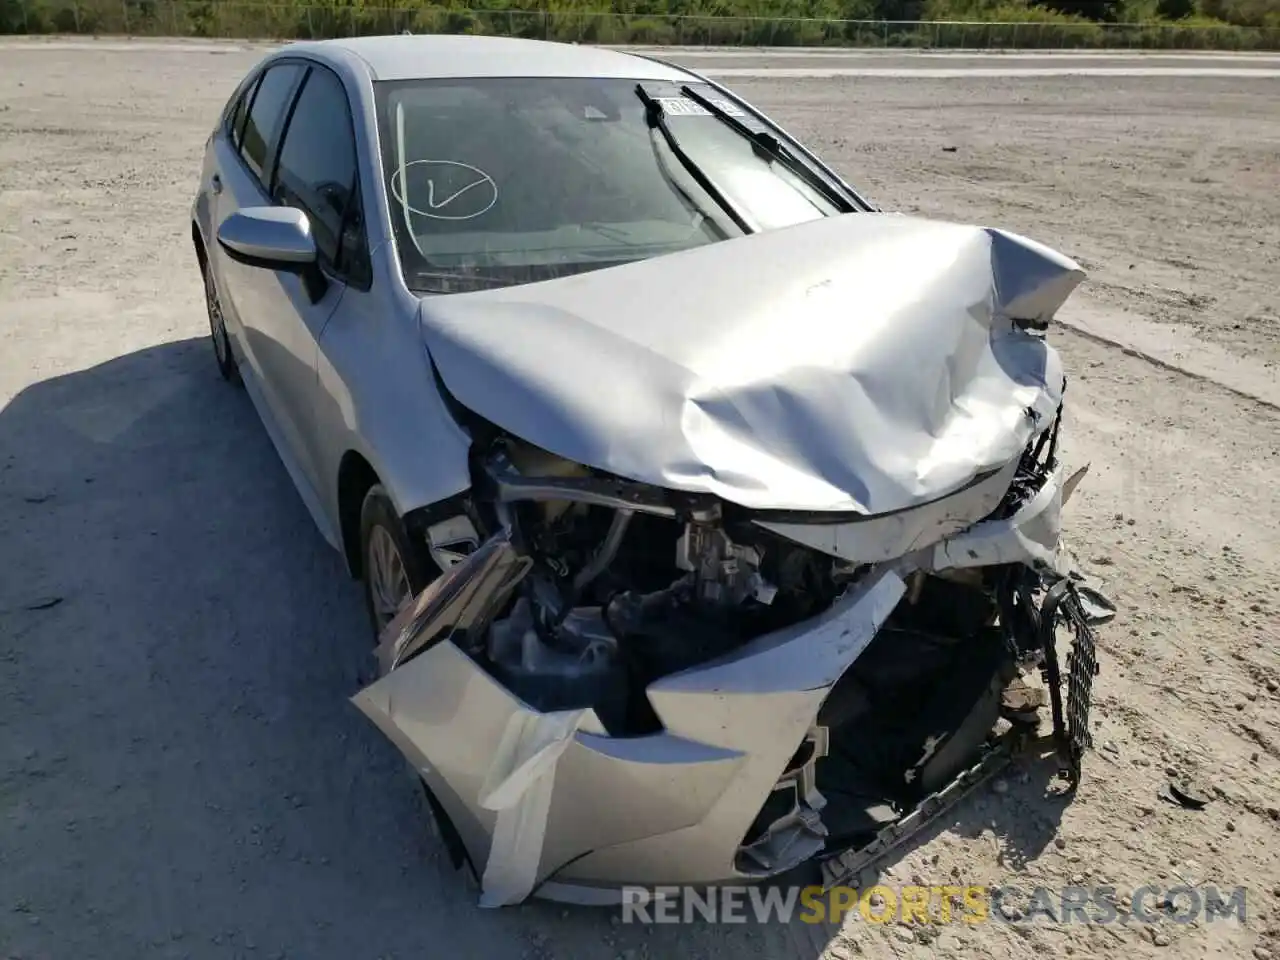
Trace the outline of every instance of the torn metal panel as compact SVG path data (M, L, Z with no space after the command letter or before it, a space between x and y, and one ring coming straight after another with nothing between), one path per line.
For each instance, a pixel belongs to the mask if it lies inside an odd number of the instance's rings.
M1040 490L1010 517L978 523L961 533L944 540L933 547L929 568L936 571L1017 563L1066 577L1070 572L1070 561L1061 549L1061 525L1062 487L1060 473L1054 473L1046 478Z
M664 733L634 738L619 738L580 732L556 770L556 785L545 841L542 879L570 877L574 872L565 866L583 862L594 851L631 843L642 845L649 839L695 829L729 792L740 788L746 756L743 752ZM617 876L599 878L607 882L616 882Z
M879 735L863 736L859 710L882 710L854 688L877 676L892 677L900 644L911 638L911 660L941 641L977 671L965 682L945 668L941 683L986 689L982 700L946 707L946 728L921 727L921 752L904 756L906 784L933 791L970 757L994 718L1005 664L1012 670L1012 652L1002 640L927 639L928 621L914 619L949 602L925 591L928 563L947 561L943 545L868 568L818 614L746 640L721 654L656 678L643 689L659 728L642 736L617 735L585 701L569 709L540 708L515 690L539 696L538 671L550 679L591 675L591 663L568 664L564 643L597 635L601 611L580 606L536 629L528 590L497 621L498 597L528 585L510 530L503 530L450 570L388 629L381 659L388 673L353 699L417 768L457 831L481 880L483 906L513 905L534 894L581 902L607 901L624 884L739 882L779 873L822 853L833 840L830 822L840 823L851 786L821 765L855 747L875 752ZM1034 589L1034 543L1052 540L1060 488L1050 474L1006 520L988 521L951 540L972 563L945 568L981 570L987 562L1005 571L1022 568ZM709 556L753 578L759 552L733 544L723 530L697 532L695 524L674 540L673 567L705 571ZM510 642L524 635L518 645L546 645L521 676L503 665ZM871 799L868 814L878 830L902 814L897 802ZM733 590L713 597L733 607L759 600ZM1087 711L1088 693L1073 670L1073 703ZM878 666L860 670L865 652L879 638ZM616 622L607 647L630 642ZM972 592L979 599L982 592L964 578L949 589ZM969 629L991 630L980 608ZM567 590L581 594L580 575L567 577ZM602 531L608 544L617 523ZM841 798L832 806L828 788Z
M688 826L598 848L553 875L558 884L602 884L626 875L639 884L695 882L746 877L735 865L735 854L745 832L791 757L807 734L830 687L867 646L906 588L894 571L885 568L849 594L822 618L760 638L729 657L656 681L646 692L668 732L739 755L732 782Z
M1047 322L1078 285L1083 276L1080 266L1056 250L1029 238L1000 229L986 229L992 244L992 264L998 304L997 312L1007 318L1026 321Z
M1018 468L1018 460L1011 460L1008 464L947 497L927 504L892 513L836 523L787 523L757 520L759 525L789 539L851 563L879 563L899 557L965 529L992 512L1001 502Z
M977 475L1004 467L1059 406L1064 377L1055 350L1014 321L1039 321L1052 314L1084 275L1075 262L1013 234L890 214L834 217L552 281L422 300L421 329L446 387L463 405L522 439L569 460L665 489L710 494L749 508L882 514L931 503L962 488Z
M612 865L622 856L635 883L742 876L733 864L737 847L781 770L809 730L828 689L867 646L906 588L900 577L887 568L860 585L822 617L760 638L730 656L659 680L647 690L666 732L646 737L616 739L582 729L599 724L588 709L543 714L521 703L451 642L436 642L358 694L353 701L396 743L440 798L482 874L483 902L491 906L520 901L541 881L552 878L560 885L616 880ZM486 565L472 557L467 562L480 576ZM591 817L583 816L583 802L590 797Z
M388 625L380 639L377 654L383 673L387 672L415 657L430 644L452 636L455 631L484 631L532 564L530 558L519 554L512 543L509 529L492 537L470 555L453 564Z
M452 642L437 643L353 696L353 703L400 749L446 810L467 849L471 861L480 870L487 860L496 814L478 804L490 759L496 754L512 714L522 711L522 705L482 670Z
M829 833L820 815L827 802L817 788L816 764L829 755L829 730L824 726L818 725L811 728L798 754L808 747L808 754L801 762L792 764L775 785L773 793L784 796L789 806L784 814L771 822L760 837L740 848L735 866L743 873L767 876L791 869L810 859L824 849Z
M1056 353L1035 333L1081 278L1071 261L1011 234L897 217L838 218L574 277L423 302L422 327L444 382L462 404L499 427L474 453L480 516L496 517L502 528L453 564L390 628L379 649L385 676L355 698L420 771L457 830L480 877L484 906L514 904L531 895L597 903L623 885L737 882L772 875L880 833L983 755L1007 686L1044 646L1039 621L1024 608L1071 569L1059 535L1065 485L1056 454L1064 380ZM1075 670L1075 703L1089 700ZM1035 723L1034 707L1010 721Z
M1056 459L1056 427L1034 436L1017 460L924 511L924 520L885 527L892 559L864 566L839 525L812 525L838 535L829 544L797 523L726 521L699 502L683 522L660 492L613 484L608 505L599 498L611 483L601 479L582 502L580 478L529 478L504 527L448 570L389 626L379 650L386 675L354 699L413 763L455 827L481 880L483 906L503 906L535 895L597 903L625 885L737 882L775 875L903 818L916 796L938 789L981 754L1019 660L1038 649L1055 665L1043 638L1044 617L1022 621L1018 611L1068 567L1058 539L1062 486ZM618 591L614 566L639 546L631 534L666 545L670 588ZM818 589L795 570L826 571L830 600L797 615L796 593ZM1082 668L1070 668L1072 716L1086 715L1089 693ZM579 558L571 565L536 561L530 543L549 543ZM990 517L920 549L908 549L983 510ZM791 617L779 627L733 636L755 616ZM686 657L710 633L729 630L731 642ZM594 534L572 546L588 514L600 510ZM652 728L634 728L637 698L652 714ZM656 651L666 657L656 675L644 672ZM1055 723L1063 725L1062 699L1053 696ZM631 528L641 514L660 528ZM1071 739L1073 769L1078 770L1079 738ZM1016 722L1034 722L1035 710L1022 709ZM874 530L884 518L869 518L860 530ZM750 539L771 526L778 538ZM571 504L550 514L541 502Z
M814 618L752 640L718 660L662 678L649 687L649 697L660 714L672 717L667 727L686 736L713 736L727 746L748 746L767 731L768 718L739 716L742 708L733 698L805 691L820 691L832 685L868 644L905 592L905 581L893 568L886 566L872 572L847 591L831 608ZM685 698L715 692L716 699L693 710Z
M481 878L481 906L492 907L519 903L532 892L538 881L557 765L587 711L581 709L547 714L522 711L511 713L496 752L489 760L488 771L477 802L484 809L497 812L489 856Z

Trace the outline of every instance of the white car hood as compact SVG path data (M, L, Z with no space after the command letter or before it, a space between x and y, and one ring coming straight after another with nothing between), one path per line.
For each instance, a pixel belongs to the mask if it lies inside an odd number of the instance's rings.
M1015 327L1012 320L1048 320L1084 276L1080 266L1052 249L1003 231L887 214L858 213L838 216L584 274L490 291L423 298L420 317L426 344L445 386L462 405L527 442L582 464L669 489L710 493L748 508L878 514L910 508L949 495L979 475L1008 463L1050 419L1060 404L1064 381L1057 353L1040 337Z

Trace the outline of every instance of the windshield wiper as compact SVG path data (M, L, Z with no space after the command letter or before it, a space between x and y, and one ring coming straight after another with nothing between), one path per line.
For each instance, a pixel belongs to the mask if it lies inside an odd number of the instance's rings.
M427 292L439 293L470 292L474 291L460 291L448 288L459 286L471 286L477 289L492 289L514 285L514 281L481 273L466 272L462 270L456 271L426 269L412 271L411 281L443 281L444 289L435 289L419 288L410 283L411 289L423 289Z
M750 142L755 153L763 159L770 162L777 161L842 212L853 212L855 207L814 170L799 160L793 152L772 135L766 132L753 130L714 101L704 96L689 86L684 84L680 91L682 95L692 100Z
M733 221L737 227L747 234L756 232L735 206L688 155L680 146L670 129L661 103L646 91L641 84L636 84L635 93L645 107L646 123L652 129L659 130L672 153L695 181Z

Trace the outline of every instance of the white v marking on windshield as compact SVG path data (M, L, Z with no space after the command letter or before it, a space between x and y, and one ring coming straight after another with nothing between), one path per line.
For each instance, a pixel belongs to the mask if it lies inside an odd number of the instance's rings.
M451 203L464 193L473 188L487 182L483 179L475 181L458 190L438 203L435 202L435 198L434 189L435 185L433 179L428 179L428 191L427 202L430 209L437 210L443 208Z

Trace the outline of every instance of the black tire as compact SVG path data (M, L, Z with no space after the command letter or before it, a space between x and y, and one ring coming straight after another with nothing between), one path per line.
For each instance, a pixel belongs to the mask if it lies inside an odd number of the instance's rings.
M408 588L414 597L439 574L424 545L418 545L410 539L385 489L379 484L374 484L367 492L362 505L360 525L360 548L361 576L366 608L375 644L388 620L387 615L386 592L379 597L375 581L379 574L376 561L371 561L371 552L374 547L374 541L385 533L402 562ZM385 541L380 541L379 546L385 548Z
M220 374L225 381L240 384L240 375L232 353L230 341L226 329L219 296L214 278L205 256L201 254L200 261L206 304L206 309L210 325L211 339L216 363Z
M479 894L481 875L472 861L461 836L451 819L431 790L425 779L415 771L427 809L426 813L430 818L431 829L436 839L442 843L454 869L464 871L465 882L470 891Z

